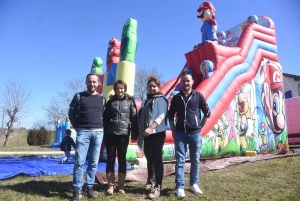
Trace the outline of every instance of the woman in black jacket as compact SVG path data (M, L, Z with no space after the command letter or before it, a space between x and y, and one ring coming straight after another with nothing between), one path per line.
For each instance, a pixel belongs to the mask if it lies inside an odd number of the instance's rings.
M107 194L112 196L114 189L114 183L115 179L114 172L114 167L116 155L118 156L118 192L125 195L124 186L126 174L126 155L127 149L129 142L130 130L131 132L131 140L134 141L137 139L138 132L137 121L137 112L135 102L133 98L126 93L127 87L126 83L122 80L117 80L114 85L114 89L115 95L107 102L106 107L103 114L104 132L104 141L106 146L107 154L107 159L106 174L108 183L108 187Z

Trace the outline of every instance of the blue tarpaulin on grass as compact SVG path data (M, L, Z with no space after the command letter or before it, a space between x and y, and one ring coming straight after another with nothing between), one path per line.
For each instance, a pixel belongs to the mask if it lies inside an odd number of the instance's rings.
M73 175L74 157L71 156L68 163L60 164L63 157L39 156L31 156L29 157L0 157L0 180L7 179L15 176L20 174L34 177L39 176L47 176L67 174ZM97 172L105 172L106 168L106 163L99 162ZM85 172L87 167L87 161L85 164ZM118 166L116 163L115 170L117 170ZM129 163L127 169L130 169L130 165Z

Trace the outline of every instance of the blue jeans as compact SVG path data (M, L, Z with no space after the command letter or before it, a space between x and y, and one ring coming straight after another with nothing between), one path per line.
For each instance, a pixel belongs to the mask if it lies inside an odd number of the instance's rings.
M101 131L79 131L78 133L77 131L76 143L75 162L73 172L73 188L78 190L82 190L81 189L83 185L84 166L86 159L88 153L88 164L86 176L86 181L87 185L94 185L94 182L98 164L100 152L100 148L102 143L103 136L103 132Z
M70 151L64 151L64 152L66 156L62 159L64 161L62 162L68 161L68 160L70 156Z
M198 184L199 179L200 167L200 155L201 151L202 139L201 132L190 134L186 133L176 132L175 135L175 152L176 162L175 171L176 177L175 181L176 185L176 190L179 189L184 189L185 180L184 177L184 169L186 157L187 148L187 144L189 144L190 159L191 163L190 174L190 187L194 184Z

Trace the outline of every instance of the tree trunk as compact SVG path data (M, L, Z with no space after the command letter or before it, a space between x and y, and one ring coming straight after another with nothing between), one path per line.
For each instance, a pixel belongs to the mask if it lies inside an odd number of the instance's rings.
M5 147L8 143L9 138L10 134L11 133L7 133L6 136L5 141L3 145Z
M6 136L5 141L3 145L4 148L8 143L9 137L12 132L12 130L11 132L13 124L12 121L8 127Z

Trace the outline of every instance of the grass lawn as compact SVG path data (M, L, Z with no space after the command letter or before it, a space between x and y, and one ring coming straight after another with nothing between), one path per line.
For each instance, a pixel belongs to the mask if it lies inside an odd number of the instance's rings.
M217 201L230 200L271 201L300 201L300 156L298 155L293 157L279 158L254 162L252 163L248 162L237 166L233 166L223 169L201 173L200 182L200 187L205 194L199 195L195 195L189 191L188 181L188 174L186 174L186 196L185 200L206 200ZM52 201L70 200L72 193L70 189L72 182L72 175L61 175L57 176L48 176L36 177L18 176L14 178L0 181L0 201L17 201L22 200L27 201L54 200ZM146 200L146 192L143 188L145 182L127 182L125 188L127 195L115 194L109 197L105 195L107 185L99 184L95 184L94 189L99 192L97 198L89 200L108 200L117 201L121 200L128 201L135 200L139 201ZM0 147L0 151L47 151L52 149L41 147L30 147L26 142L27 132L23 130L11 138L7 147ZM164 178L163 183L163 188L159 200L165 201L170 200L177 200L174 190L175 184L174 185L175 176L172 175ZM81 200L88 200L84 196Z

